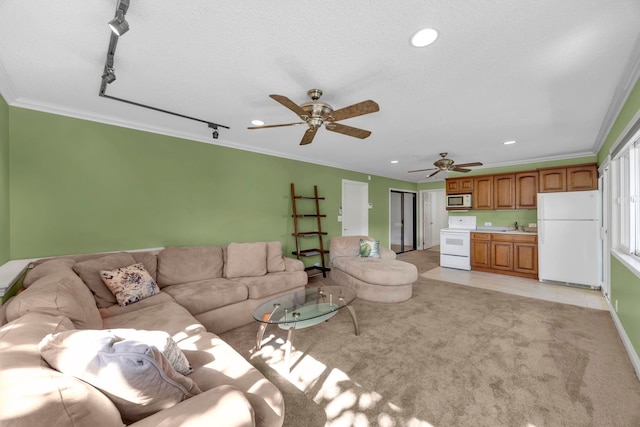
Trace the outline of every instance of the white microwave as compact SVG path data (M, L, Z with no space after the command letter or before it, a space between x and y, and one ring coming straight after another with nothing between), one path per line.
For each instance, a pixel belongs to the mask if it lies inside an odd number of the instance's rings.
M446 196L446 207L449 208L468 209L472 208L472 194L451 194Z

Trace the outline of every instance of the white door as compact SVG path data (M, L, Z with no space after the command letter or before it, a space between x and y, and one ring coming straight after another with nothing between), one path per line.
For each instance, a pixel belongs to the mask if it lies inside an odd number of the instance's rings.
M342 180L342 236L348 236L361 235L368 236L368 183L348 180Z

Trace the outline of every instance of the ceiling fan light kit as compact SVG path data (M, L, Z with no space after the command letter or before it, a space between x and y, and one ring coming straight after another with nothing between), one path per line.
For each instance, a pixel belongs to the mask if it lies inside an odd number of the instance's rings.
M349 126L335 122L379 111L379 105L370 99L356 104L336 110L330 105L319 100L323 93L321 89L311 89L306 93L312 100L298 105L286 96L274 94L268 95L273 99L296 114L303 121L299 122L271 125L251 126L247 129L259 129L290 126L306 124L308 127L299 145L307 145L311 143L318 129L324 125L327 130L362 139L367 138L371 133L370 131Z

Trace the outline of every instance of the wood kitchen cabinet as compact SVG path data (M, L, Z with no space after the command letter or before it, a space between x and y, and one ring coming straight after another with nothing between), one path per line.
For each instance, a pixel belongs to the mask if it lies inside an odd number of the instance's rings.
M597 190L597 163L591 163L589 164L573 165L564 167L548 168L538 169L539 179L539 192L543 193L550 192L577 191Z
M598 181L597 164L589 164L587 165L567 166L567 191L580 191L597 190Z
M488 233L483 233L473 232L471 235L471 269L491 268L491 235Z
M533 209L537 208L538 177L538 172L534 171L529 172L515 173L515 209Z
M567 191L566 182L566 167L560 167L558 168L547 168L538 170L539 176L539 193L556 192L563 192Z
M533 234L501 233L493 233L471 232L471 270L476 270L522 277L534 279L538 279L537 235Z
M515 178L515 174L502 174L493 176L493 202L495 210L499 210L514 209L516 204Z
M494 209L493 198L493 174L488 176L481 176L473 178L473 185L474 189L472 201L473 208L479 210L490 210Z
M473 185L473 178L469 177L462 177L458 178L452 178L446 179L446 194L467 193L472 193L474 188Z

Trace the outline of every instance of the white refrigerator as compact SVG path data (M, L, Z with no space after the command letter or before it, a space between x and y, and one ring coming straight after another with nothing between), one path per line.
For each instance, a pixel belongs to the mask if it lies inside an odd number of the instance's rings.
M538 260L539 280L599 289L599 272L601 267L600 244L600 199L598 190L588 191L548 193L539 193L537 197L538 231Z

